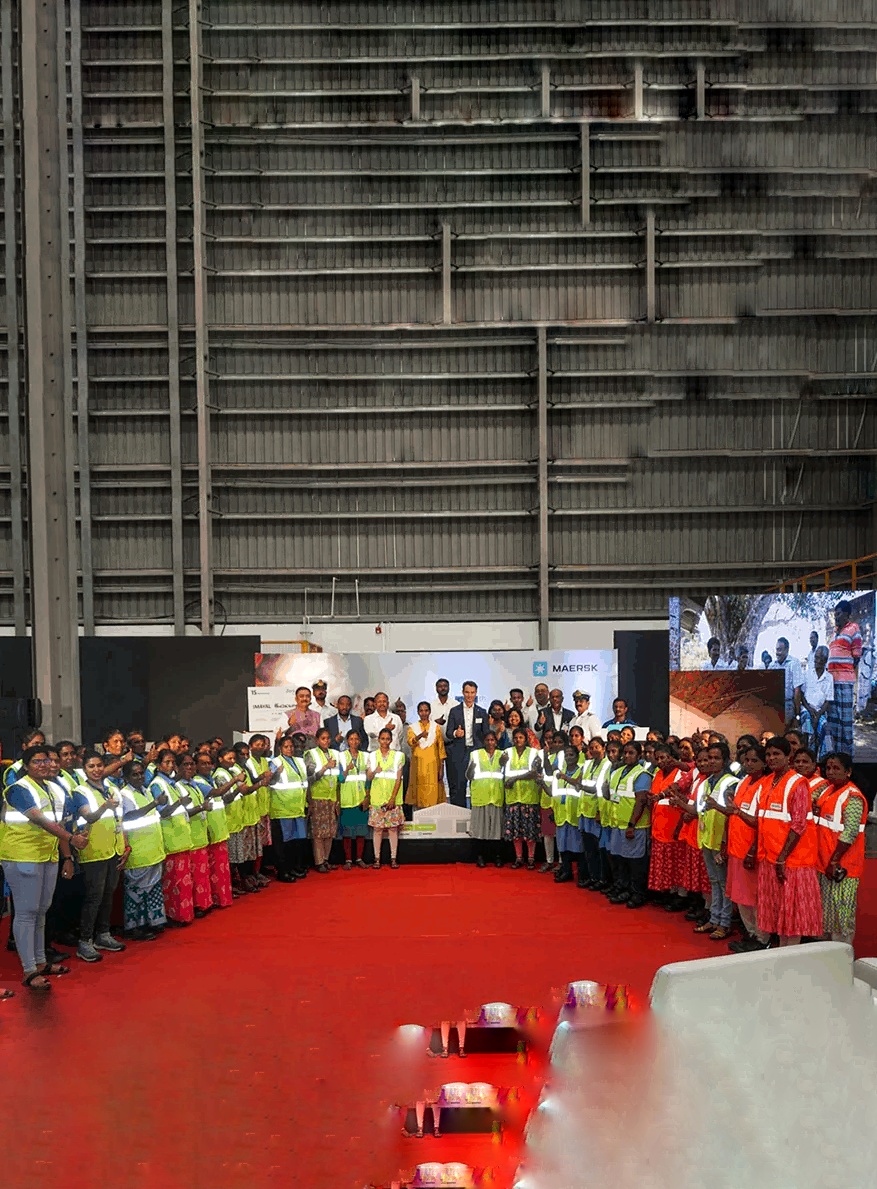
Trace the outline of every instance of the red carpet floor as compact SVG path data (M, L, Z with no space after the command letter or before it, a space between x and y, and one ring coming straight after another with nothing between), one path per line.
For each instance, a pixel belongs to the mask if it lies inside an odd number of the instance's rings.
M693 936L687 922L653 908L632 912L540 874L457 866L310 875L303 884L273 886L201 921L90 967L80 962L43 997L20 988L14 955L0 951L0 983L18 990L14 1000L0 1004L0 1072L6 1105L1 1118L3 1184L18 1189L31 1186L250 1189L355 1189L427 1160L457 1160L496 1170L495 1185L509 1184L521 1143L513 1127L500 1143L488 1135L403 1140L395 1104L408 1104L443 1082L482 1080L520 1088L522 1117L542 1081L538 1063L522 1067L513 1055L427 1060L423 1036L406 1039L405 1024L430 1025L496 999L555 1012L559 992L575 978L627 984L643 999L660 964L717 953L718 945ZM877 861L868 862L856 952L877 955Z

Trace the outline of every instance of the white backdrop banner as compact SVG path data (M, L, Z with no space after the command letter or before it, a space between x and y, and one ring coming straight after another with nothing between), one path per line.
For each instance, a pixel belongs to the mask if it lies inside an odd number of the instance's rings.
M295 704L295 688L322 680L327 682L329 703L346 693L354 699L354 714L361 714L363 699L380 691L387 692L392 706L398 697L406 704L408 722L416 721L416 703L421 700L435 700L435 681L445 677L450 683L450 698L460 701L463 680L474 680L478 686L478 703L486 709L493 698L507 701L510 688L519 687L525 691L525 702L539 682L564 691L564 706L574 710L572 695L577 688L591 695L590 708L602 722L612 717L611 703L617 692L617 655L614 650L588 651L333 654L327 653L257 655L257 681L270 676L270 684L259 684L249 688L249 730L272 732L287 725L287 713Z

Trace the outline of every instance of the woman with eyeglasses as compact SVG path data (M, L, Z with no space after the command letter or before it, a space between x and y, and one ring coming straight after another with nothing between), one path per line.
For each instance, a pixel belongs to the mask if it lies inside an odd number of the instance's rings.
M0 861L15 902L14 937L23 972L23 984L35 991L47 991L51 985L47 977L70 973L66 966L46 962L45 921L59 874L58 851L62 854L61 878L72 879L73 867L70 848L81 849L87 844L87 837L80 831L70 832L61 824L68 810L61 786L47 779L49 757L44 745L26 748L22 756L19 779L3 790L0 838Z

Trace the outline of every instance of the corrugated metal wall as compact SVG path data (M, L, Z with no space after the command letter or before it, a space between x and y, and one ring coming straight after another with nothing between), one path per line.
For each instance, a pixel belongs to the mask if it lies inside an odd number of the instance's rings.
M86 624L197 621L203 584L211 584L216 622L296 622L304 612L390 619L633 616L662 614L671 591L764 586L874 549L877 205L874 192L877 28L871 3L748 0L626 0L328 4L245 0L83 0L71 31L72 149L82 146L83 176L70 190L85 233L72 254L86 321L76 328L79 417L87 420L82 579ZM11 623L15 474L1 444L0 619ZM546 430L540 437L538 327L545 327ZM193 170L192 109L203 121L204 154ZM540 535L540 457L547 459L547 529ZM548 570L549 603L539 602L540 565ZM199 533L198 504L210 508L209 534ZM190 38L189 13L200 17L199 37ZM195 366L206 335L206 368Z

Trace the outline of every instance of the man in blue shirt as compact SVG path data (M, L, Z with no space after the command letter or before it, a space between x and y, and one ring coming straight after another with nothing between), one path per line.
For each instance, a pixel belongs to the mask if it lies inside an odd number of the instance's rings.
M608 720L603 723L603 729L612 728L618 728L625 726L636 727L637 725L631 717L628 705L623 698L618 697L612 702L613 713L614 717Z

